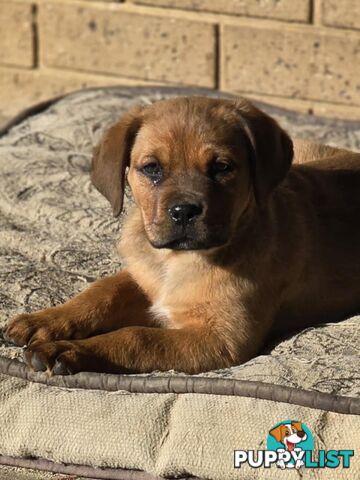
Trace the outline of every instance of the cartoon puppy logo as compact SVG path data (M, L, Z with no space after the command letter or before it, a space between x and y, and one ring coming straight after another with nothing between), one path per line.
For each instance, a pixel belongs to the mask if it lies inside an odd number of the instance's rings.
M269 432L276 440L284 445L286 449L290 451L294 450L295 446L299 443L307 439L307 434L302 428L301 422L292 422L288 424L281 424L274 428Z
M271 430L270 430L269 434L275 438L277 442L282 443L285 448L283 449L277 449L278 453L287 451L291 452L300 452L302 449L296 446L300 443L303 442L307 439L307 433L303 430L301 422L296 422L294 421L289 423L281 424ZM304 465L303 460L297 459L295 464L288 464L285 466L284 460L280 460L276 463L281 469L288 468L294 468L298 469Z

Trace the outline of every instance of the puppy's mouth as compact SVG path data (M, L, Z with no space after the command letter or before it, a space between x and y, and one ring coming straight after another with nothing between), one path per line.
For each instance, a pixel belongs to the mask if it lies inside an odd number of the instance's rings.
M202 228L182 228L174 229L171 231L163 231L150 228L146 229L145 230L148 240L152 247L158 249L165 249L191 251L198 250L208 250L222 246L227 243L228 239L226 234L226 230L223 226L222 229L213 227L210 232Z
M211 248L213 246L206 243L190 237L185 236L166 242L150 242L153 247L157 249L186 250L184 251L195 250L202 250Z
M293 451L295 447L295 443L294 443L287 441L287 448L289 451Z

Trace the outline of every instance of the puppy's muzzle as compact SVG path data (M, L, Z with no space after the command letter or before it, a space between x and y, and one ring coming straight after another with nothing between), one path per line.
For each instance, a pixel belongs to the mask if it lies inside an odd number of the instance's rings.
M175 205L168 209L169 215L172 221L175 225L185 227L195 220L195 219L201 215L203 211L203 207L200 205L188 203L180 204Z

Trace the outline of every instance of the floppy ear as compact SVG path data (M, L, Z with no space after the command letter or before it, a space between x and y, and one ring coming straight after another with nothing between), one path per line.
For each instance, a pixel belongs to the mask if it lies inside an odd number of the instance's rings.
M292 426L297 430L295 431L302 431L303 429L302 430L302 426L301 422L292 422Z
M293 145L292 141L288 135L278 124L275 120L248 102L242 99L235 102L240 116L242 127L249 141L251 160L250 167L252 171L255 195L258 205L263 206L270 194L285 177L291 165L293 157Z
M130 163L130 159L131 149L136 135L141 125L142 120L141 113L144 107L135 107L124 115L118 122L105 132L99 144L95 147L93 155L91 171L91 178L92 182L97 189L110 202L115 217L119 216L122 210L125 181L125 174L126 168Z
M284 437L283 433L284 425L279 425L270 431L269 434L273 436L278 442L282 442L283 437Z

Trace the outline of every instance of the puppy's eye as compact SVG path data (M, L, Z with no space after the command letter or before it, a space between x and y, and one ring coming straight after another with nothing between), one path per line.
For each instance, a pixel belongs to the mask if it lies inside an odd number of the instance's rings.
M144 165L139 169L141 172L143 174L154 182L156 182L160 181L163 175L163 171L160 164L156 161L152 161Z
M209 166L208 171L209 176L214 179L223 177L227 175L234 170L232 164L226 161L220 160L216 159L218 160L213 161Z

